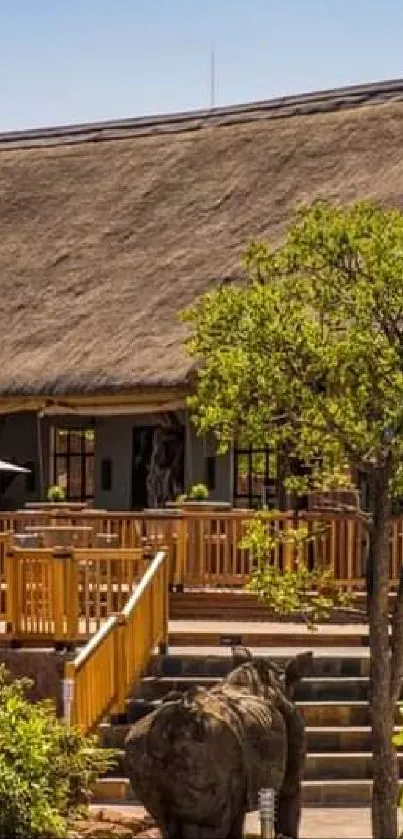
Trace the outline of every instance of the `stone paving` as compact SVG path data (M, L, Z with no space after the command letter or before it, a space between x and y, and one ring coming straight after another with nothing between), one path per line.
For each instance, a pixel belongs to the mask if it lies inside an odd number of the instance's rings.
M300 834L300 839L371 839L371 831L370 810L366 808L306 808L303 812ZM246 819L245 828L245 835L260 837L260 826L258 813L249 813ZM137 814L142 817L145 812L141 806L135 805L108 805L108 810L115 810L127 814ZM403 827L403 820L400 820L400 831Z

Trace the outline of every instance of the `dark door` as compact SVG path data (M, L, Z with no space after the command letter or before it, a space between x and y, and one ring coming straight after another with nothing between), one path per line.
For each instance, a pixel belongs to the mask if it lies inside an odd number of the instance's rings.
M167 425L134 427L133 432L132 500L132 509L141 509L145 507L163 507L167 501L175 499L184 490L184 427L178 424L174 425Z
M142 509L148 506L148 495L147 482L152 455L153 445L154 427L144 426L138 426L133 429L132 466L132 509Z

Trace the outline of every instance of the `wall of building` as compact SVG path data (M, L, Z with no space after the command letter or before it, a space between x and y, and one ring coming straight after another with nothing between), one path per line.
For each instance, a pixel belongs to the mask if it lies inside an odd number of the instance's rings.
M215 459L215 488L210 493L210 500L232 502L233 496L233 463L232 450L224 455L218 455L216 442L212 434L205 437L199 436L189 418L186 419L185 472L185 483L186 489L197 483L208 484L208 472L207 465L209 456Z
M158 423L158 414L145 414L137 416L115 416L91 418L66 416L43 417L40 430L43 464L43 493L52 481L50 457L50 430L52 425L67 427L84 427L91 424L95 431L95 472L94 502L96 507L114 510L131 509L132 491L132 459L133 429L135 425L153 425ZM41 496L37 419L35 413L22 413L0 417L0 457L7 460L14 458L21 466L29 462L34 464L35 490L27 493L27 484L25 476L17 476L7 490L2 500L3 506L10 508L20 507L27 501L39 500ZM194 483L207 483L207 458L214 458L215 488L211 492L211 500L231 501L233 492L232 484L233 476L232 453L217 457L214 437L200 438L184 411L180 418L185 426L185 489L189 489ZM102 462L106 459L111 460L112 478L111 490L105 491L102 486Z
M27 412L0 416L0 458L9 461L15 460L18 465L32 465L32 473L30 482L25 475L16 475L9 485L1 495L1 503L4 508L12 509L20 506L26 501L33 501L38 499L40 491L40 471L38 453L37 422L36 414Z
M111 510L120 510L131 509L132 460L132 442L134 417L97 417L95 431L95 506ZM101 478L102 462L105 458L111 460L112 482L110 491L103 491Z

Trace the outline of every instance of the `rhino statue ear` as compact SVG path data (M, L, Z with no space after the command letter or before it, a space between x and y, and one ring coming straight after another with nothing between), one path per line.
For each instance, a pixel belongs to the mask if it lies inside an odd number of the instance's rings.
M287 688L292 688L298 681L312 672L313 660L313 652L309 651L298 655L288 662L285 669L285 682Z
M235 668L252 660L252 655L249 649L245 647L241 646L232 646L232 655Z

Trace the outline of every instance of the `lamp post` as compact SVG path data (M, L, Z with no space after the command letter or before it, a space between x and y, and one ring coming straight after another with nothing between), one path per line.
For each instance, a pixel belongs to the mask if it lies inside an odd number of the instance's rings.
M271 788L267 788L265 789L261 789L258 794L258 801L260 817L261 835L261 839L274 839L275 833L275 790Z

